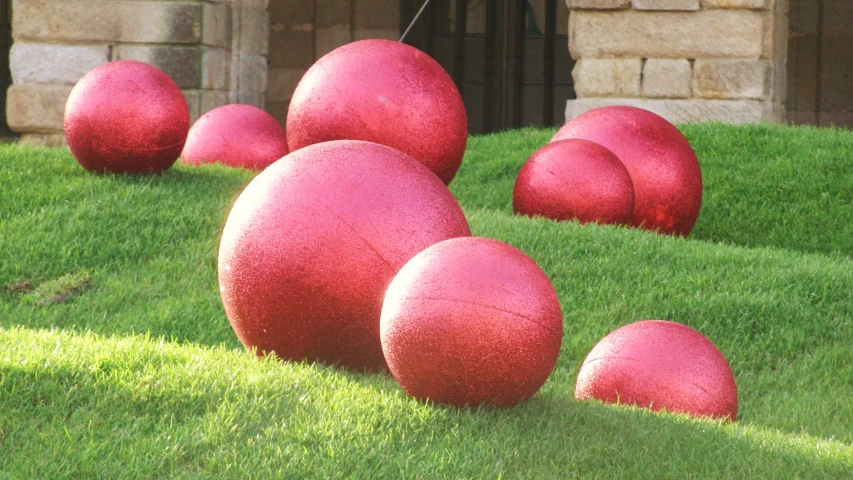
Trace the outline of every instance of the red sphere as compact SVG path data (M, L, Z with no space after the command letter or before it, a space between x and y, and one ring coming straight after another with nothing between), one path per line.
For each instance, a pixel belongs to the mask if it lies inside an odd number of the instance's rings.
M85 169L98 172L125 173L145 173L166 170L177 160L186 140L189 127L189 114L187 104L181 91L172 79L157 67L138 61L120 60L100 65L81 78L72 91L67 101L64 117L64 131L71 153Z
M267 112L251 105L239 104L231 104L215 108L206 113L195 122L189 131L188 137L181 156L181 162L197 166L206 163L219 162L230 166L251 169L262 170L288 153L288 148L285 131L275 118Z
M467 141L467 118L461 95L447 72L428 55L410 46L390 40L372 39L354 42L335 49L317 61L306 73L293 93L289 108L286 127L289 147L293 150L324 141L344 139L366 140L389 146L408 154L424 164L447 184L453 179L462 161Z
M552 141L574 138L586 139L598 143L612 151L623 162L632 179L635 199L632 223L636 226L665 233L685 236L690 233L699 215L702 196L702 180L700 168L696 155L686 138L668 121L656 114L640 108L625 106L611 106L593 110L579 116L567 123L557 132Z
M471 235L462 210L446 186L417 160L388 147L363 141L337 141L315 145L293 152L261 172L240 195L230 213L222 235L218 259L220 292L227 316L240 341L248 348L256 348L259 354L273 352L286 359L319 361L358 370L380 370L386 368L379 337L379 322L384 292L399 269L414 255L429 246L448 238Z
M670 321L651 320L632 323L613 331L599 342L586 357L580 370L576 384L575 397L582 400L593 398L609 403L631 404L654 410L664 409L700 417L726 418L732 421L736 420L738 405L737 390L733 374L724 356L710 340L692 328Z
M513 194L513 205L515 213L532 216L541 216L556 220L567 220L576 219L583 223L596 222L606 224L630 224L634 202L633 186L629 173L616 155L601 145L585 140L572 139L550 143L534 153L522 167L517 177Z
M526 255L510 245L489 238L469 237L443 241L416 255L395 277L385 296L381 319L382 348L392 374L406 392L417 399L461 407L485 404L502 407L514 405L533 396L545 382L556 364L562 341L562 315L557 295L545 273Z

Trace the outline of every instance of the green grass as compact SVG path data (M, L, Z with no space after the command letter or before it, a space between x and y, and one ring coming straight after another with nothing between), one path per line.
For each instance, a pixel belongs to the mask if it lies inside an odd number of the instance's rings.
M1 146L0 154L0 478L574 478L846 478L853 469L853 262L853 192L847 171L853 154L853 131L765 126L736 127L710 124L682 126L700 158L705 186L703 208L694 232L686 240L635 230L513 217L510 195L516 171L528 156L550 138L554 130L526 129L470 139L466 160L451 188L465 209L475 235L495 237L523 249L546 270L560 296L566 325L560 361L548 382L531 401L507 410L460 410L426 405L408 398L389 376L355 374L329 367L257 359L242 350L222 311L215 274L218 238L230 205L253 174L214 166L196 169L177 166L163 174L144 177L93 176L80 168L67 151ZM573 400L574 380L583 357L602 336L620 325L655 317L689 324L713 340L730 360L740 393L740 422L730 424Z

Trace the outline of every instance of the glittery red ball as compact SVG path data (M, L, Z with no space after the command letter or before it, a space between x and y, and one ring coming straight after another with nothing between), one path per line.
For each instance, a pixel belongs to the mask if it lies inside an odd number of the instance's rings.
M189 114L187 104L181 91L172 79L157 67L138 61L120 60L100 65L81 78L72 91L67 101L64 117L64 131L71 153L85 169L98 172L125 173L148 173L168 169L177 159L186 140L189 127Z
M392 148L363 141L337 141L313 145L293 152L259 174L240 195L230 213L221 238L218 266L220 291L227 316L240 341L248 348L257 348L259 354L273 352L286 359L319 361L358 370L378 370L386 368L379 337L379 321L384 293L396 273L414 254L444 239L470 235L469 226L458 203L445 185L419 162Z
M410 155L424 164L447 184L451 182L461 164L467 141L467 118L461 95L447 72L433 59L423 52L402 43L388 40L373 39L354 42L338 48L319 59L302 78L292 96L289 108L286 127L289 147L293 150L324 141L344 139L366 140L390 146Z
M612 151L623 162L632 179L635 197L634 210L632 222L635 226L664 233L685 236L690 233L699 215L702 196L702 180L700 168L696 155L686 138L668 121L656 114L640 108L625 106L611 106L592 110L568 122L557 132L552 141L576 138L589 140L602 145Z
M289 152L284 129L272 115L252 105L238 104L229 104L212 109L197 120L190 129L181 157L182 163L197 165L218 162L235 167L262 170Z
M562 341L562 315L557 295L545 273L526 255L510 245L489 238L469 237L441 242L416 255L395 277L385 296L381 319L381 335L382 347L392 375L408 394L418 399L461 407L484 404L502 407L514 405L533 396L545 382L556 364Z
M513 194L513 205L515 213L530 216L541 216L556 220L567 220L576 219L583 223L596 222L606 224L629 224L632 216L634 200L633 186L629 173L616 155L601 145L585 140L571 139L549 143L534 153L522 167L517 177Z
M578 375L575 397L582 400L593 398L606 402L634 405L655 410L665 409L698 417L726 418L732 421L736 420L738 405L737 390L733 374L725 358L713 343L696 330L681 324L668 321L653 320L636 322L613 331L599 342L586 357Z

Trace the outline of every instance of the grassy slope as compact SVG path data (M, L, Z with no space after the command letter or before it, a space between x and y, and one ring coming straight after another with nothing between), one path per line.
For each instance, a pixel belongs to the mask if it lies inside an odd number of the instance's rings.
M694 234L687 240L616 228L554 223L511 216L510 195L516 169L553 131L525 130L472 139L466 160L452 188L465 208L475 234L500 238L525 250L545 268L560 295L566 321L563 353L552 378L532 401L510 410L465 412L427 406L406 398L390 377L356 375L329 368L255 360L240 350L220 306L215 277L216 244L228 207L251 175L215 167L199 169L176 168L162 175L133 179L88 175L63 151L2 147L0 154L0 287L30 282L31 286L74 284L83 292L55 304L56 293L0 294L0 478L79 476L128 477L170 476L192 478L229 471L234 477L285 474L288 478L330 476L344 472L353 476L496 477L564 478L576 475L648 478L721 477L839 477L853 468L853 411L847 395L853 382L853 297L852 190L842 173L853 153L853 133L767 126L739 127L700 125L683 128L699 154L705 181L705 203ZM643 318L670 318L698 328L724 350L736 374L741 398L741 423L730 425L572 401L574 378L584 355L600 337L616 327Z

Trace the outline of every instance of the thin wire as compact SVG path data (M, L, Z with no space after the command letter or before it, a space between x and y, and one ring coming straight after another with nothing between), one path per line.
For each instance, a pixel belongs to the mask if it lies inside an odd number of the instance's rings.
M399 42L403 42L409 32L412 28L415 23L424 11L431 0L426 0L422 7L420 9L415 16L399 40Z

